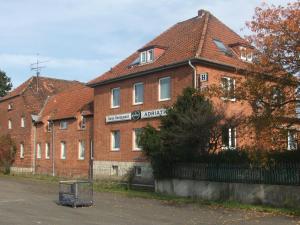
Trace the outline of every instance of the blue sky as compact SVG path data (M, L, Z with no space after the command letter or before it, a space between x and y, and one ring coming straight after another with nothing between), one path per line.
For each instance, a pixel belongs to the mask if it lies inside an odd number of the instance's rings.
M180 21L196 16L198 9L204 9L208 10L242 36L246 31L241 31L246 21L250 19L254 12L254 8L264 2L284 5L290 1L284 0L186 0L158 0L154 1L126 0L113 1L107 0L0 0L1 13L0 18L0 69L4 70L11 78L15 87L30 77L33 73L30 69L30 64L35 62L38 52L40 61L47 60L46 68L42 70L42 75L58 78L87 82L108 70L121 60L139 48L172 25Z

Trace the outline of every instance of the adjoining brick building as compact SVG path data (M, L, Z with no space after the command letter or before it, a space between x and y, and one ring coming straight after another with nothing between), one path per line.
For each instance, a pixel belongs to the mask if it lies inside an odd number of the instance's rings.
M214 84L223 85L225 92L223 99L213 98L213 102L217 107L224 108L227 115L240 114L248 115L251 111L250 106L243 102L235 100L234 89L238 78L243 78L240 72L245 67L246 63L251 63L253 49L247 42L207 11L200 10L196 17L178 23L171 27L140 49L118 64L109 71L89 82L89 86L94 88L94 145L95 149L94 162L94 177L109 175L125 175L129 168L134 168L136 175L151 179L151 169L136 141L140 129L148 124L159 127L159 116L165 115L165 108L173 104L177 97L187 87L204 88L209 85ZM234 148L246 144L243 138L250 136L245 130L238 127L229 127L224 132L223 146L227 148Z
M35 150L34 139L36 132L33 125L33 122L44 106L47 99L51 96L67 90L72 87L82 87L82 84L76 81L71 81L41 77L32 77L2 98L0 98L0 110L1 114L0 119L0 134L10 134L16 144L17 148L16 158L12 168L11 167L12 172L28 172L26 173L34 172L34 154Z
M92 161L93 129L93 89L92 89L83 85L80 87L71 88L66 91L53 96L49 98L37 119L35 122L36 134L35 147L36 145L35 173L71 177L83 177L92 176L91 161Z

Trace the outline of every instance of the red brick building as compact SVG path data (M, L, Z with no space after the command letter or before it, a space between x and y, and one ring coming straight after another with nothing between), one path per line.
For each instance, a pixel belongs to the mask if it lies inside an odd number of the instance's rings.
M223 85L226 95L221 99L213 98L215 106L224 108L228 116L237 113L247 114L251 113L250 106L243 102L236 101L234 93L237 78L242 78L239 71L244 68L246 63L250 63L252 59L252 47L247 42L207 11L200 10L196 17L176 24L158 36L107 72L90 82L89 86L94 88L95 92L94 101L94 145L95 149L94 162L94 177L106 175L124 175L131 167L135 168L136 175L151 178L151 169L136 141L140 129L148 123L155 126L159 125L158 117L164 115L166 106L173 104L179 94L187 87L204 88L208 85L213 84ZM245 144L242 137L245 135L245 131L236 127L228 127L227 132L227 139L222 141L225 148L234 148Z
M81 86L68 89L67 91L60 93L49 98L35 123L36 131L36 138L35 143L36 155L34 164L36 173L43 174L73 177L74 176L83 176L87 177L91 169L90 167L92 158L93 116L93 89L82 85Z
M11 172L33 172L34 164L34 139L36 132L32 122L40 112L48 98L49 97L73 87L83 86L79 82L73 81L69 81L44 77L32 77L7 95L0 99L0 111L1 115L0 120L0 134L10 134L14 140L17 147L16 159Z

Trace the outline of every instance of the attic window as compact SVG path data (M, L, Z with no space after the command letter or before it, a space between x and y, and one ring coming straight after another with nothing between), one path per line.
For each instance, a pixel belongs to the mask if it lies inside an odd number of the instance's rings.
M232 56L232 54L231 50L226 47L222 41L215 39L213 40L215 44L222 53L223 51L226 55L231 56Z
M144 51L140 53L140 62L141 64L153 62L154 60L154 51L153 49L149 49L151 50Z
M246 50L248 49L244 47L240 47L240 51L241 59L244 61L248 62L252 62L253 56L253 55L252 51Z
M9 103L8 106L8 110L12 110L13 108L13 107L12 103Z

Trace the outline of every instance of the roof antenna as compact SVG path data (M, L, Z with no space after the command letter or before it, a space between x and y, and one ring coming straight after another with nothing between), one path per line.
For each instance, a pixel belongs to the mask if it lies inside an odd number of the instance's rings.
M30 64L30 67L31 71L35 71L36 73L37 91L38 93L39 87L39 77L40 73L43 68L46 68L46 66L41 66L41 64L48 62L49 62L49 60L45 61L39 61L39 53L37 53L37 58L35 63Z

